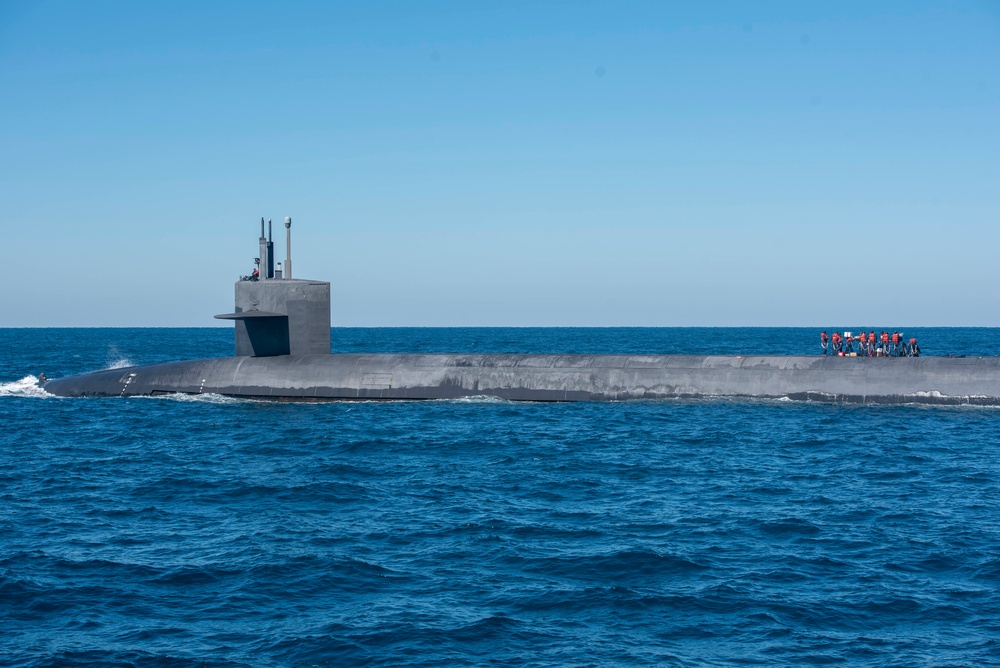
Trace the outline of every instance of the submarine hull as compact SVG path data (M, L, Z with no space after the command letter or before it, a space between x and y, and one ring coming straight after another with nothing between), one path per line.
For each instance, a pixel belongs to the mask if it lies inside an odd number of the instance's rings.
M53 395L69 397L108 397L145 396L174 393L219 395L274 400L406 400L451 399L482 396L518 401L558 402L717 397L780 398L851 403L912 403L1000 405L1000 357L849 358L802 356L610 355L438 354L309 354L262 357L243 356L183 361L101 371L46 381L44 389Z

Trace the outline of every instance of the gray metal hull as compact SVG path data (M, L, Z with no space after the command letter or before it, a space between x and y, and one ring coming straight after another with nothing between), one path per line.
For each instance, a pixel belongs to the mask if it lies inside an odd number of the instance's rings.
M600 401L708 397L781 398L859 403L916 403L1000 405L1000 357L946 357L892 358L793 356L617 355L534 355L512 354L462 355L392 354L320 354L265 357L234 357L183 361L102 371L48 381L43 388L53 395L72 397L142 396L170 393L207 394L278 400L425 400L486 396L519 401Z

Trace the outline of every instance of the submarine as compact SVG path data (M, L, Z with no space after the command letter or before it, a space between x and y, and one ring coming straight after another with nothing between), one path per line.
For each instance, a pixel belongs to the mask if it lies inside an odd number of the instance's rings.
M609 401L714 398L776 399L865 404L947 404L1000 405L1000 357L843 357L778 355L452 354L331 354L331 301L330 282L292 278L291 218L285 217L286 253L284 266L275 262L272 230L265 236L262 218L256 274L235 282L235 311L214 316L235 323L235 355L231 357L187 360L104 370L61 378L39 378L40 388L59 397L115 397L212 394L240 398L282 401L353 401L442 400L481 397L538 402Z

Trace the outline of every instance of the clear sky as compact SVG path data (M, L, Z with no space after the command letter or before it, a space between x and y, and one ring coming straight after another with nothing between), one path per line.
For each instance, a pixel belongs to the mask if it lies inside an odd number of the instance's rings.
M578 326L791 325L889 327L927 325L1000 325L1000 2L598 2L78 2L0 1L0 6L0 236L5 280L0 296L0 326L231 326L210 317L231 310L235 278L253 268L261 216L275 219L278 257L284 257L283 216L292 215L295 275L332 281L334 326Z

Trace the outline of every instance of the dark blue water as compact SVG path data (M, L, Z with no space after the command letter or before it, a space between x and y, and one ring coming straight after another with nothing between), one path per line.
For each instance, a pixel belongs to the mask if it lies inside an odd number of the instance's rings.
M231 354L232 331L224 329L5 330L0 381L0 664L16 666L433 666L1000 665L1000 410L974 407L862 406L731 400L521 405L494 401L379 403L277 404L222 399L60 399L35 396L28 376L43 371L54 377L113 365ZM334 348L341 351L688 352L809 353L819 351L815 330L768 329L335 329ZM909 330L930 354L1000 354L998 329Z

